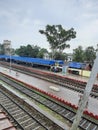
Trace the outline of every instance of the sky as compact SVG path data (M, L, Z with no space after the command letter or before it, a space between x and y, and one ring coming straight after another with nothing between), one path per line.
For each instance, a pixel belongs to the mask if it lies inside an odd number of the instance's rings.
M66 43L70 45L70 49L65 49L64 51L68 53L72 53L74 49L78 47L78 46L82 46L84 50L87 46L93 46L95 49L98 43L98 0L0 0L0 43L2 44L4 39L5 40L11 40L12 48L18 48L21 46L25 46L29 44L34 45L40 46L41 48L45 48L49 50L50 47L45 36L39 33L39 30L45 30L45 28L47 24L52 25L57 25L61 24L63 28L67 30L73 27L77 34L76 33L76 38L71 40Z

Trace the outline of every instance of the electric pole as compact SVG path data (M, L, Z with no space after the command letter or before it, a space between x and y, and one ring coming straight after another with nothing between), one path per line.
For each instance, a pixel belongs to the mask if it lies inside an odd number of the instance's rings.
M86 104L89 98L89 96L93 87L93 85L95 81L98 71L98 52L97 55L92 69L90 77L88 81L85 89L84 92L83 96L80 102L79 107L77 111L77 113L75 117L74 121L71 128L69 129L72 130L77 130L77 129L79 125L79 123L81 119L83 112L86 106Z

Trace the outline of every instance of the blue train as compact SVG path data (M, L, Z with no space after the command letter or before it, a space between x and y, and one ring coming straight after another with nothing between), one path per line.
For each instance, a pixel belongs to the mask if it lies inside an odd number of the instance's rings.
M70 62L69 67L69 68L80 69L84 69L86 67L86 63L76 62Z
M25 57L16 56L4 55L0 55L0 60L3 60L8 62L12 61L10 62L14 63L30 66L35 67L39 67L45 69L51 69L53 71L58 71L56 72L61 71L61 68L64 63L62 60L52 60L39 58Z
M69 65L68 72L74 74L78 75L83 76L89 77L90 76L90 72L92 69L92 65L90 64L77 62L71 62Z

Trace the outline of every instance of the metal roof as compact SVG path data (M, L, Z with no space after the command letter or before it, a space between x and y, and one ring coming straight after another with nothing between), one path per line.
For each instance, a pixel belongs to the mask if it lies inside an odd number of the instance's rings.
M69 67L72 68L81 69L85 67L87 65L85 63L75 62L71 62L70 64L69 62Z
M0 54L0 58L9 59L22 62L30 63L44 65L54 65L56 63L63 64L63 61L61 60L53 60L38 58L25 57L15 56L1 55Z

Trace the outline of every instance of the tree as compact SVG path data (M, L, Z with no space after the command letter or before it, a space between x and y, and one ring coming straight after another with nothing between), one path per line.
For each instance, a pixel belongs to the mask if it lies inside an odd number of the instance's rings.
M73 52L73 61L82 62L84 61L84 52L82 46L78 46L78 48L74 49Z
M32 46L28 44L26 47L26 54L28 57L32 57L33 55L33 50Z
M16 49L15 53L16 51L16 55L17 54L20 56L32 57L36 58L39 52L40 49L41 48L35 45L36 46L32 46L28 44L27 46L20 46L20 48Z
M4 45L2 44L0 44L0 54L4 54Z
M71 40L72 39L76 37L76 33L73 28L72 28L68 30L63 29L62 25L54 25L50 26L52 25L47 25L45 30L39 30L40 33L45 35L47 39L48 43L49 41L50 47L50 48L52 52L53 57L51 58L54 58L54 56L57 50L62 51L66 48L68 48L71 46L68 44L66 44L66 42Z
M15 52L17 55L22 56L27 56L26 53L26 47L24 46L20 46L20 48L16 49Z
M96 52L94 48L92 47L94 46L90 46L86 48L84 52L84 60L89 63L93 64L94 62L95 57L96 59Z
M42 58L43 58L45 53L48 53L47 49L43 48L39 50L37 57Z
M31 47L34 49L32 50L33 54L32 52L32 57L36 58L39 52L40 48L40 47L36 45Z
M56 52L55 55L55 59L58 60L67 60L68 58L67 54L65 53Z

